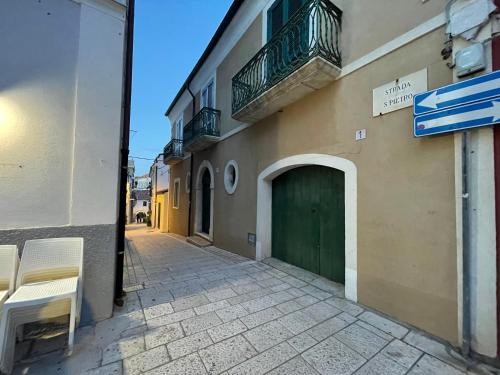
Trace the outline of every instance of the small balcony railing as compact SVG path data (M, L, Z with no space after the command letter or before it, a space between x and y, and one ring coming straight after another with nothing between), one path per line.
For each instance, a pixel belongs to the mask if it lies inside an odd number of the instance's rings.
M203 107L184 128L183 134L184 142L184 148L188 151L197 151L211 143L217 142L220 135L220 111L212 108Z
M233 115L262 94L311 60L315 57L320 57L341 69L341 55L339 49L339 41L342 11L328 0L308 0L292 17L257 53L232 79L232 111Z
M163 156L165 165L166 164L175 164L175 162L179 161L180 159L181 161L184 156L183 147L183 141L179 139L172 139L164 148Z

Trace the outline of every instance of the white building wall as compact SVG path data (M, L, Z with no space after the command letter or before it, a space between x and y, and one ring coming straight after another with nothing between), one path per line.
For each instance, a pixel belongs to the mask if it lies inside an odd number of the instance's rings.
M123 47L125 8L117 3L104 1L81 3L70 0L5 0L0 3L0 47L2 51L0 61L0 182L0 229L47 227L70 225L114 224L117 220L118 165L121 116ZM110 3L105 6L95 7L99 3Z
M80 29L73 26L79 24L81 7L73 1L49 0L38 2L26 0L12 1L0 1L0 100L0 213L0 229L69 225L69 204L70 200L76 85L76 71Z
M124 55L125 21L126 7L114 0L0 0L0 244L16 244L22 250L26 239L76 236L84 238L84 276L82 312L82 325L109 317L113 311L117 226L118 179Z
M168 189L169 185L169 169L168 165L163 164L163 162L159 162L157 166L157 174L156 191L158 192L165 191Z
M105 12L90 6L82 5L80 24L80 36L77 78L78 83L76 95L75 134L74 142L72 196L70 214L72 225L81 225L112 224L117 222L118 184L119 176L118 171L121 124L121 113L123 68L122 70L124 14Z

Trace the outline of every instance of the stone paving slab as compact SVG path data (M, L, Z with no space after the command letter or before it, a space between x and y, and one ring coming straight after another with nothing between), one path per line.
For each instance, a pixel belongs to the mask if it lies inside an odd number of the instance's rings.
M146 348L150 349L160 345L167 344L171 342L175 341L184 337L184 333L180 324L181 323L174 323L174 324L162 326L151 330L148 330L145 334L145 340Z
M229 307L220 309L216 311L216 313L220 318L223 322L229 322L229 321L249 315L249 313L243 306L239 305L234 305Z
M21 346L17 352L20 359L42 355L16 364L14 374L77 374L98 375L145 374L259 374L412 375L452 375L465 374L465 367L458 354L449 355L450 347L398 322L345 299L342 286L294 266L272 258L259 263L215 248L199 249L182 241L181 237L139 229L127 233L131 244L127 248L124 282L128 292L125 306L116 309L113 317L95 325L77 329L75 349L71 357L63 357L64 339Z
M341 375L347 375L352 374L366 362L365 358L349 347L331 336L329 338L323 341L302 354L302 357L315 369L322 374Z
M297 355L297 352L287 343L282 343L258 355L239 365L228 371L228 374L233 375L261 375L270 371L291 359Z
M367 359L372 357L385 347L388 343L387 341L379 337L373 333L355 324L353 324L346 328L335 334L334 337Z
M251 358L257 354L256 350L240 335L239 335L232 338L225 340L202 350L199 353L206 368L210 374L219 374Z
M190 375L199 375L208 374L198 354L195 353L182 358L144 373L150 375L177 375L181 374Z
M394 340L386 346L380 353L384 355L400 365L406 369L410 369L418 359L422 356L422 352L418 349L407 344L399 340Z
M312 375L319 373L313 369L304 359L299 356L294 358L280 366L268 373L270 375Z
M215 343L231 337L244 332L247 331L247 327L239 320L237 319L209 329L207 331L210 336Z
M153 369L170 361L167 350L165 346L159 346L128 358L123 361L123 370L124 374L129 375L136 375L151 369Z
M144 336L140 335L141 336L136 336L122 339L109 345L104 349L102 363L103 365L111 363L134 355L140 353L145 350Z
M262 352L294 336L295 335L283 326L283 325L276 321L272 321L262 325L248 331L243 334L243 335L252 345L257 351Z
M375 357L360 368L356 373L356 375L402 375L406 374L408 370L384 355L378 354Z
M205 332L200 332L193 335L182 338L167 345L168 352L173 359L179 358L188 354L190 354L206 347L213 343L209 335Z
M211 312L206 314L193 317L182 321L181 324L186 334L189 335L214 327L222 323L222 322L215 312Z

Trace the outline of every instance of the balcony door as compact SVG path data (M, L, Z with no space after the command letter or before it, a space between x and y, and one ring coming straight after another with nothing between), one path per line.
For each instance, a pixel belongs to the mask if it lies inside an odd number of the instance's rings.
M175 128L175 136L172 138L182 141L184 137L183 132L183 118L181 117L176 121ZM182 151L182 143L180 142L173 142L173 150L174 154L180 154Z
M209 83L202 89L201 96L201 110L205 107L211 108L215 108L214 91L214 81L213 79L209 81Z
M173 138L181 140L183 139L183 118L181 117L176 121L175 128L175 135Z
M282 28L295 13L307 0L276 0L274 4L269 8L267 15L267 37L268 41Z
M270 55L268 63L268 76L274 85L280 78L286 76L291 67L301 61L301 57L307 56L309 40L309 17L304 15L301 20L292 27L285 33L279 37L280 42L271 44ZM308 0L276 0L267 13L267 37L268 43Z

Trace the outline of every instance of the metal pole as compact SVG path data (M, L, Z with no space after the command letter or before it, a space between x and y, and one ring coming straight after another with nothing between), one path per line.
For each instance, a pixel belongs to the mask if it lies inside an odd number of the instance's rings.
M117 236L116 251L115 286L114 296L115 304L122 307L124 294L123 287L123 272L124 262L125 240L126 210L126 189L128 170L129 140L130 124L130 112L132 77L133 36L134 24L134 10L135 0L128 0L126 27L125 54L124 58L125 62L124 83L122 103L123 108L121 153L119 191L119 206Z
M471 352L471 320L470 291L470 266L471 252L470 239L470 192L469 185L470 179L469 172L469 139L470 135L468 131L462 132L462 240L463 244L462 265L462 283L463 303L462 326L462 353L465 358L470 358Z

